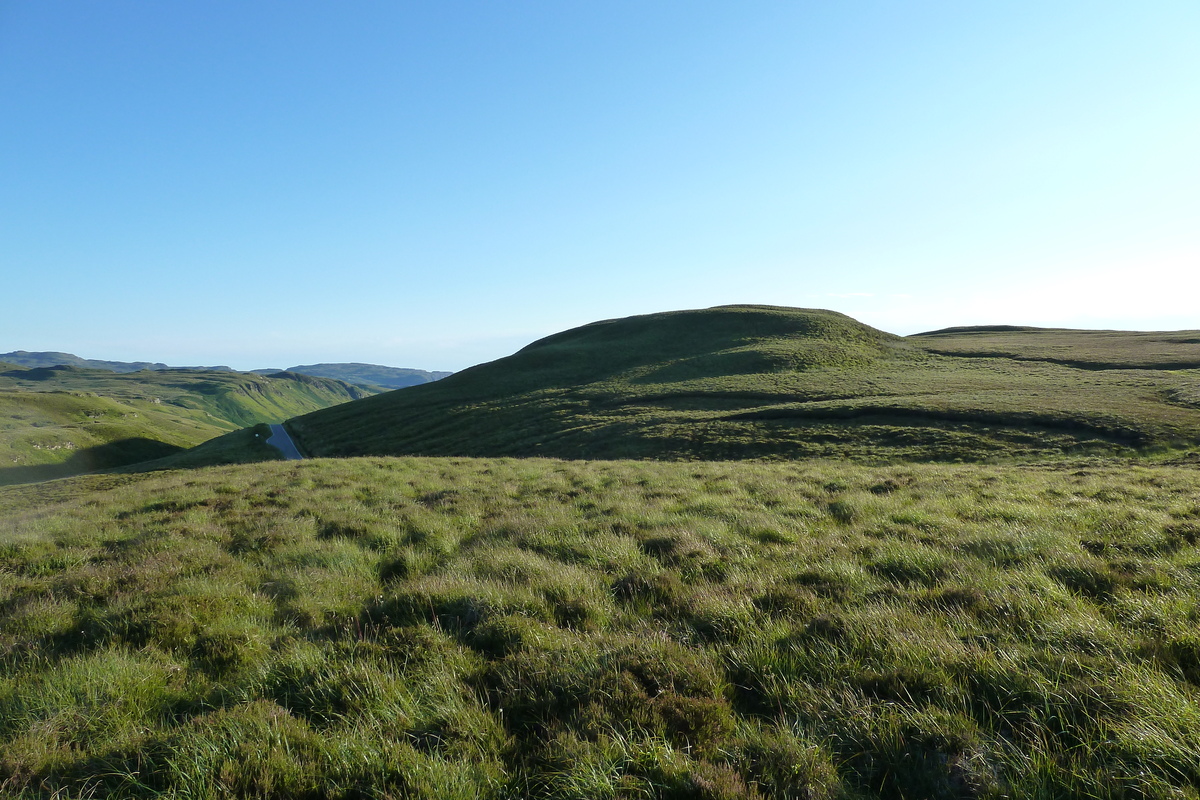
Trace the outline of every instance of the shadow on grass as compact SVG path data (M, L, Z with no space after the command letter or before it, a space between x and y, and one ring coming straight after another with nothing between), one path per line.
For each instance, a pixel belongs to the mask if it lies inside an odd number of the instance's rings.
M150 460L163 458L183 452L186 448L143 437L135 437L115 441L79 450L68 459L60 463L0 468L0 485L8 485L37 482L134 464Z

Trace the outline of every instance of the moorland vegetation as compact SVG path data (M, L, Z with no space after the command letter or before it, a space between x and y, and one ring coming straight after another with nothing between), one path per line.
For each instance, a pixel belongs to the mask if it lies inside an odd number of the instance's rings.
M1200 798L1200 336L976 327L898 338L833 312L740 306L600 322L540 340L510 357L433 382L295 417L286 424L310 455L363 456L279 462L261 423L119 472L0 488L0 794L24 800L76 797L177 798L658 798L864 800L868 798Z
M864 466L836 462L772 463L390 458L282 462L160 473L85 477L0 491L0 786L8 797L848 798L1197 797L1200 771L1200 510L1195 467L1092 464L1033 466L930 465Z

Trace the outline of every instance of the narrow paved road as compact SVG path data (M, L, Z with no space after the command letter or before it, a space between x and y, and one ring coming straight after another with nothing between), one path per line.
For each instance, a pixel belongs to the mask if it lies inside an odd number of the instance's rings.
M281 424L270 424L272 434L268 439L266 443L279 449L287 460L301 460L303 457L294 443L286 431Z

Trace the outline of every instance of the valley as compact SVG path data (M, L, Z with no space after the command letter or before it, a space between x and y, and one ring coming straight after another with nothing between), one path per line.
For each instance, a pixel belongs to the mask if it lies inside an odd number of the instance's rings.
M329 379L286 373L269 377L222 371L162 370L119 373L105 370L65 366L26 368L10 365L0 368L0 484L36 481L133 464L177 454L217 437L262 422L278 422L297 414L369 396L374 390Z

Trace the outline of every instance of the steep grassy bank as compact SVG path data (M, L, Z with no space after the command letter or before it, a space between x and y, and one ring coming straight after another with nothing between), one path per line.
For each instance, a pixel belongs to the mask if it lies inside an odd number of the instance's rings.
M12 367L0 373L0 484L49 479L164 457L240 428L262 422L277 422L300 413L367 396L371 391L332 380L284 373L268 377L233 372L149 371L119 374L102 370L67 367L27 369Z
M845 458L876 461L1023 460L1081 452L1131 454L1151 449L1191 448L1200 443L1200 348L1181 334L1163 360L1153 361L1152 335L1110 333L1097 337L1015 331L1005 350L992 343L963 344L965 334L901 338L871 328L835 312L755 306L735 306L610 320L567 331L532 344L512 356L463 371L437 382L306 415L288 423L310 452L326 455L399 454L592 458ZM1075 347L1086 368L1037 355Z
M0 791L11 797L553 797L557 798L1200 797L1200 475L1194 467L1077 464L1025 467L432 459L280 462L155 475L95 476L0 491Z

